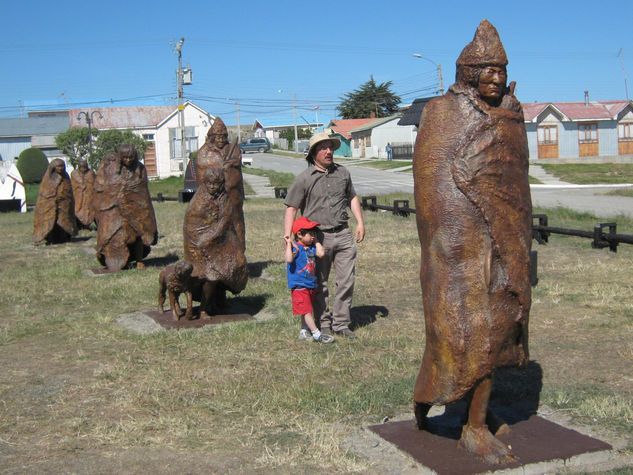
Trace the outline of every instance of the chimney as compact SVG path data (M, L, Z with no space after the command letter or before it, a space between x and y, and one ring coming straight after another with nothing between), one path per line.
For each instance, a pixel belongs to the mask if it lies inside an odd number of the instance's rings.
M585 99L585 106L588 106L589 104L589 91L587 90L584 91Z

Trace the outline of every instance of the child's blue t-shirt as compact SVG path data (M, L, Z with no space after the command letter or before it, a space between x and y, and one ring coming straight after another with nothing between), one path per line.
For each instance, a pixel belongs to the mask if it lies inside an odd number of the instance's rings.
M294 261L287 264L288 289L303 288L313 289L317 287L317 280L315 268L316 258L316 246L305 247L300 243L296 243L298 248Z

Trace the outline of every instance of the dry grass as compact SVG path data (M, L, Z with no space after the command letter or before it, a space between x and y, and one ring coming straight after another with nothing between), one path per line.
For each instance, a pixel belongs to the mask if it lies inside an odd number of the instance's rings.
M156 306L157 276L163 265L182 256L183 205L169 202L155 204L161 239L148 258L148 269L90 278L84 271L95 266L94 233L84 232L75 243L35 248L31 243L33 214L0 214L0 254L3 263L0 326L0 463L1 471L72 471L71 460L98 460L95 471L113 471L129 453L144 454L146 471L171 472L157 454L167 447L180 455L184 467L212 464L216 471L351 472L372 471L367 461L345 451L345 440L357 427L410 412L413 383L423 350L424 334L418 278L419 250L414 219L397 217L387 213L366 213L368 237L359 247L358 276L353 312L359 338L321 345L296 340L299 322L291 316L281 249L283 206L281 200L246 200L247 256L256 276L236 299L273 318L198 330L172 331L143 336L130 333L115 323L119 315ZM535 288L531 324L531 355L541 381L529 380L528 384L543 388L540 402L566 410L579 419L625 436L633 430L633 331L632 248L622 245L616 254L590 249L588 240L553 236L548 246L538 246L540 284ZM596 220L590 216L557 212L550 215L550 224L590 228ZM619 233L633 233L632 222L618 219Z

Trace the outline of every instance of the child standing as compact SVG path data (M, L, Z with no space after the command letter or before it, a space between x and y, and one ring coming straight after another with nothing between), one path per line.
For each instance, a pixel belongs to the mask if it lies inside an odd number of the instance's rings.
M315 271L315 262L317 257L324 257L324 248L316 239L316 228L319 224L301 216L293 224L292 231L295 237L294 241L289 238L285 238L285 257L287 264L288 287L292 292L292 298L293 314L302 316L302 328L298 337L305 340L309 337L307 330L311 332L314 341L322 343L332 343L335 339L330 335L322 334L317 327L314 320L312 302L318 284Z

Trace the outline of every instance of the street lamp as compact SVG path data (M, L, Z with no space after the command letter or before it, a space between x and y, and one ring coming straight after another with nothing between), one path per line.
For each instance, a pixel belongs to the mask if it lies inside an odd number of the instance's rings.
M92 127L91 126L94 121L94 114L99 114L99 119L103 119L102 114L98 111L93 111L90 113L84 111L78 112L77 120L80 122L82 114L84 115L88 126L89 136L89 152L90 164L92 167L92 135L91 131Z
M434 65L435 65L437 70L439 87L438 91L439 95L443 95L444 92L442 76L442 72L441 65L432 60L417 53L413 53L413 56L417 58L426 60L430 62Z

